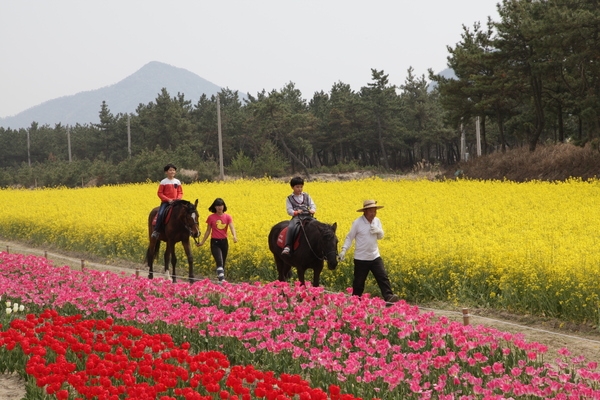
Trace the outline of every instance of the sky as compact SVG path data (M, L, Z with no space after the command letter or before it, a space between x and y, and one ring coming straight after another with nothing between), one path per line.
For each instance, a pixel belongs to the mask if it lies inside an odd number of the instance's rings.
M477 22L486 23L488 16L498 21L497 0L302 0L140 0L109 0L97 1L75 0L0 0L0 117L11 116L49 100L115 84L154 60L188 70L221 87L255 95L263 90L279 90L291 81L307 101L318 91L329 92L335 83L343 82L356 91L371 82L371 69L382 70L389 75L389 84L402 85L407 77L407 70L412 67L416 76L427 76L429 67L438 73L447 68L447 46L453 47L460 41L463 25L470 27Z

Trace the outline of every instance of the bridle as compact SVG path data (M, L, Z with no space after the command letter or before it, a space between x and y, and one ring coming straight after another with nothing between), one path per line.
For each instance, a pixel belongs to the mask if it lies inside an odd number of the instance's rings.
M191 216L192 220L193 220L198 232L200 232L199 229L199 222L196 216L197 214L197 209L190 203L188 204L182 204L184 207L186 213ZM198 240L199 234L197 238L193 234L193 227L188 224L187 217L184 224L189 233L189 236L191 236L196 244L199 244L199 238Z

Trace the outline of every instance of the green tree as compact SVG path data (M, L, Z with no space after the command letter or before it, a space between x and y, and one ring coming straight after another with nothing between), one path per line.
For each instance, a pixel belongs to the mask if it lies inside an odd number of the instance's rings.
M387 150L388 146L392 145L394 137L399 129L397 116L399 112L399 106L398 97L396 93L396 86L389 83L389 75L375 69L371 69L372 77L372 82L361 88L361 95L363 110L366 115L367 126L365 124L366 137L377 137L378 152L380 156L376 157L369 157L378 164L381 162L386 170L390 168L388 160Z

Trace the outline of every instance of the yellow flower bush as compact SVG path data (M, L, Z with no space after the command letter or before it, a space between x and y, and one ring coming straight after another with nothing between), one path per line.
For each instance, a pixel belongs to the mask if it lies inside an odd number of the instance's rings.
M363 200L373 198L386 207L379 211L385 232L380 249L396 294L415 302L435 299L462 304L476 304L578 320L597 321L600 296L600 253L598 249L600 218L600 182L575 180L558 183L540 182L518 183L503 181L431 181L386 180L377 178L356 181L306 182L305 189L317 204L317 219L327 223L337 222L340 247ZM48 243L67 250L87 252L110 258L122 258L143 263L148 241L147 217L150 210L159 204L155 183L80 189L0 190L0 235L8 239L25 240L40 244ZM206 227L207 208L217 196L224 199L236 225L239 243L231 241L226 273L229 280L268 281L276 279L275 265L267 243L268 230L277 222L289 219L285 211L285 197L292 192L289 183L263 179L184 185L185 200L193 201L198 198L202 234ZM323 286L341 290L351 286L353 263L346 261L335 271L324 270L321 276ZM213 277L215 267L207 244L199 248L193 248L197 275ZM178 275L186 275L185 256L178 244ZM370 278L366 291L379 295L375 282ZM352 260L352 249L346 258Z

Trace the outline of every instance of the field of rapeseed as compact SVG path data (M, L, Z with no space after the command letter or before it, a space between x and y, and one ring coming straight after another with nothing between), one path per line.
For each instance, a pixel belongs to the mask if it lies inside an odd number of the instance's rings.
M597 250L600 221L600 182L573 180L561 183L536 182L522 183L491 181L451 181L441 182L368 179L356 181L330 182L307 182L305 189L317 203L317 217L321 222L338 223L338 238L343 240L364 199L373 198L386 207L378 212L387 235L379 244L396 294L412 302L436 299L462 304L474 304L558 317L578 321L597 321L600 299L600 254ZM109 258L122 258L142 263L147 245L147 216L150 209L158 205L155 183L80 189L0 190L0 235L5 238L53 245L66 250L86 252ZM208 212L207 208L216 197L224 198L236 225L239 243L230 242L230 254L226 273L229 280L250 282L275 280L276 276L266 237L272 225L288 218L284 206L285 197L292 191L287 183L265 179L191 184L184 187L185 199L193 201L198 197L202 232ZM352 265L347 260L334 271L324 270L321 283L328 288L343 290L351 285ZM213 277L214 268L208 247L194 248L196 274ZM373 280L366 289L375 295L380 294Z

